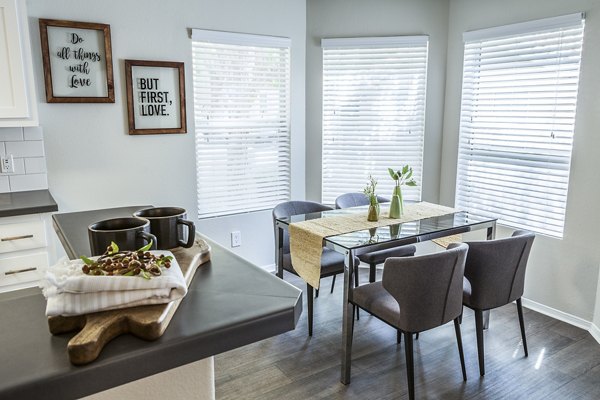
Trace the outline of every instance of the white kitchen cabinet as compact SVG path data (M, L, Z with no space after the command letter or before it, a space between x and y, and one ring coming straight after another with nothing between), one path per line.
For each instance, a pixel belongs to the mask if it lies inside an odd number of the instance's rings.
M0 127L29 126L38 126L37 105L34 82L30 40L25 0L0 0Z
M48 266L56 261L56 253L53 246L54 242L50 219L51 214L34 214L19 216L0 218L0 292L4 292L38 285L39 280Z

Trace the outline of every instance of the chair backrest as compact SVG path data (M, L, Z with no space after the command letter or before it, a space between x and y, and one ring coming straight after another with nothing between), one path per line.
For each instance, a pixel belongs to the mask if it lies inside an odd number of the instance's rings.
M509 303L523 296L526 267L535 235L528 231L520 230L514 232L512 237L487 241L467 242L469 250L465 268L465 276L471 284L471 295L469 301L469 305L482 310L498 307Z
M383 286L396 300L400 307L400 319L398 323L399 328L406 332L419 332L439 326L458 317L462 311L463 283L464 269L468 248L466 244L451 243L445 251L421 256L389 258L385 261L382 282Z
M369 198L363 193L357 192L355 193L346 193L341 195L337 197L335 201L335 205L336 209L340 209L358 206L362 206L369 205ZM378 202L381 203L389 202L390 200L382 196L377 196Z
M332 210L331 207L315 202L307 201L289 201L278 204L272 211L272 217L274 230L275 246L277 246L277 230L275 223L276 218L280 218L289 217L295 215ZM290 252L289 247L289 238L287 230L284 230L283 253L285 254Z

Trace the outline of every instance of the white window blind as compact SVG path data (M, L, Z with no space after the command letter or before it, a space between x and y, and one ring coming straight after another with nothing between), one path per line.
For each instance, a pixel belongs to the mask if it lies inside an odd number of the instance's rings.
M198 201L199 218L269 209L290 198L290 116L289 105L290 83L290 39L284 38L201 30L193 29L192 34L192 43Z
M360 192L365 187L369 173L378 179L377 193L384 196L391 196L394 184L387 171L388 167L398 169L408 163L413 169L417 187L403 187L403 197L407 200L420 200L421 196L428 42L428 36L322 39L323 56L322 201L332 204L337 196L347 192Z
M465 33L464 65L456 191L456 207L484 215L498 217L500 223L517 228L526 228L549 236L562 237L564 224L575 117L584 26L583 14L576 14Z

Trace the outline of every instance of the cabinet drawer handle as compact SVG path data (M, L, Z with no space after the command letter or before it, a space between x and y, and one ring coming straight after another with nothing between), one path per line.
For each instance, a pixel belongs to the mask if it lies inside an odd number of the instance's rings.
M7 241L11 241L25 239L29 239L34 237L34 235L33 234L29 234L27 235L17 236L1 238L0 241L4 242Z
M5 275L11 275L20 273L29 272L37 270L37 268L35 267L29 267L31 268L27 268L19 270L13 270L7 271L6 270Z

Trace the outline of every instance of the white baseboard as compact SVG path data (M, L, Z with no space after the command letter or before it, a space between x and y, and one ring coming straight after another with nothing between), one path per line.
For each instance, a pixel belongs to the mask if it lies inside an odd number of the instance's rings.
M591 332L592 323L582 318L576 316L553 308L526 298L522 298L522 302L523 306L530 309L540 313L583 329L587 330Z
M266 270L268 272L273 272L277 270L275 262L270 264L260 266L260 268Z
M589 331L592 336L599 344L600 342L600 328L596 325L592 323L590 328Z

